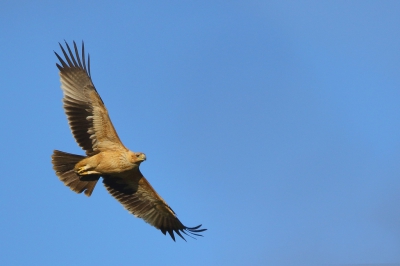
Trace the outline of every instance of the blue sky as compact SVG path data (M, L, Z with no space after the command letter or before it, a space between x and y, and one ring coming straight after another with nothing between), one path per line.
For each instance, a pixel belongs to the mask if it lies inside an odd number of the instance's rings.
M0 188L0 260L6 265L320 265L388 264L400 262L400 5L398 1L229 1L75 1L61 2L3 1L0 5L1 61L0 66L2 94L0 98L2 182ZM175 242L141 220L132 216L98 184L91 198L73 193L58 180L52 169L50 157L54 149L83 154L72 137L61 103L62 96L54 52L59 52L58 42L83 40L90 55L92 78L109 111L112 120L124 144L132 150L145 152L148 160L140 166L144 175L175 211L184 224L192 226L202 223L207 230L201 239Z

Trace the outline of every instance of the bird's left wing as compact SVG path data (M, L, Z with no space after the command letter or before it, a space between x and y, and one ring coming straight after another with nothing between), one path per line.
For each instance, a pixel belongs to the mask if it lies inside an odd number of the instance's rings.
M84 49L84 45L82 42L82 52L80 56L76 43L74 41L74 54L67 43L65 42L68 54L60 43L60 46L65 59L55 53L60 62L57 66L60 71L61 87L64 93L64 108L73 134L79 146L85 150L87 155L91 155L107 150L126 149L120 140L109 117L108 112L92 81L90 74L90 58L88 55L87 66L86 63Z
M181 233L191 236L187 233L198 236L202 236L199 233L208 229L199 229L201 225L194 227L187 227L182 224L174 212L154 189L141 173L138 169L133 169L127 173L126 177L104 176L103 182L109 193L123 205L126 209L137 217L142 219L153 226L160 230L164 235L168 232L172 239L175 241L174 232L185 240Z

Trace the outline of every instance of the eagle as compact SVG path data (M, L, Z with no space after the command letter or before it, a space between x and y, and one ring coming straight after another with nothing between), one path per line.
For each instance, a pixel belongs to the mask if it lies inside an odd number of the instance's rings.
M155 190L142 174L139 168L140 164L147 159L143 152L134 152L125 147L121 141L111 121L104 103L92 82L90 71L90 57L88 53L86 65L84 45L82 41L81 56L75 42L73 42L75 55L65 40L66 49L59 43L64 59L55 52L60 64L56 63L59 72L63 97L63 106L73 135L77 143L85 151L86 156L77 155L55 150L52 155L53 169L60 180L73 191L77 193L83 193L87 196L91 195L98 181L102 177L103 183L108 192L126 208L132 214L160 230L165 236L167 232L175 242L175 233L186 241L182 233L188 236L202 236L200 233L208 229L202 229L200 225L193 227L188 227L182 224L173 210Z

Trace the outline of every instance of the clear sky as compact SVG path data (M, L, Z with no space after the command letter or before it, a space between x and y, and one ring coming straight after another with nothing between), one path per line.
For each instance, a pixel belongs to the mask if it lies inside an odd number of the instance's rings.
M319 265L387 264L400 262L400 1L78 1L2 1L0 5L0 82L1 86L0 109L2 146L0 156L2 168L0 192L0 261L5 265ZM62 95L54 51L61 52L57 44L64 41L83 41L90 55L92 78L109 111L112 120L124 144L132 150L145 152L148 160L141 165L142 172L188 227L202 224L207 230L203 238L173 241L159 231L131 215L98 184L91 198L73 193L59 181L52 169L50 159L53 149L79 154L83 153L73 139L62 106Z

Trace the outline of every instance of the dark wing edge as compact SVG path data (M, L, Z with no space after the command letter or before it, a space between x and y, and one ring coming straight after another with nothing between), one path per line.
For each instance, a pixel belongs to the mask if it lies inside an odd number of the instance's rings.
M186 241L186 240L182 233L192 238L197 239L193 236L203 237L200 233L205 231L208 229L200 229L201 225L193 227L188 227L182 224L174 212L156 192L151 186L145 178L141 176L142 177L130 179L128 183L126 179L115 177L104 177L103 182L109 193L124 206L124 208L137 217L142 219L146 222L158 229L165 235L168 233L175 242L175 233Z

